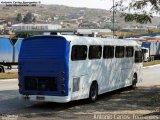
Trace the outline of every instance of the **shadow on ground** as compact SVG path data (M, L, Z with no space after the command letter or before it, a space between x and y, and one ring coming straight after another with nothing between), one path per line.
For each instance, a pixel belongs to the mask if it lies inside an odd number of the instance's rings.
M98 97L98 101L95 103L90 103L86 100L72 101L74 102L65 103L61 104L57 103L43 102L44 103L26 102L21 100L17 97L18 93L17 91L0 91L0 99L1 97L0 104L0 114L15 114L25 118L34 118L41 117L46 118L51 117L66 118L71 119L75 119L79 116L75 116L74 114L79 113L84 113L105 112L112 112L119 111L117 112L126 111L132 111L137 110L139 111L144 110L148 110L153 111L148 114L143 114L146 115L160 115L160 86L153 86L151 87L140 87L133 90L129 88L125 88L111 92L101 95Z

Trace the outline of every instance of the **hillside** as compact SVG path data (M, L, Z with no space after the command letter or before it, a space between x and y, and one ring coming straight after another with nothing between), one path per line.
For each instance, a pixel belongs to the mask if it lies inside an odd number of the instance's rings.
M16 23L16 17L18 13L21 13L23 17L28 12L32 12L36 17L37 24L38 23L54 23L63 24L69 28L79 27L80 23L88 22L92 22L96 24L95 27L102 28L111 27L112 19L112 12L110 11L99 9L78 8L64 6L58 5L38 5L35 7L7 7L3 5L0 5L0 17L12 22L13 24ZM118 13L117 12L115 19L117 28L120 28L129 26L133 25L134 26L139 25L134 22L126 23L124 22L123 18L120 18ZM159 25L160 18L156 17L154 17L153 20L152 25ZM74 21L77 20L77 19L82 21Z

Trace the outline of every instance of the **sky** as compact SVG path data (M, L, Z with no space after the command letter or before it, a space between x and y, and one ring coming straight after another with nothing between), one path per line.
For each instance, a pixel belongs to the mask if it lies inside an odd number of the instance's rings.
M34 1L36 2L41 1L42 4L53 4L64 5L74 7L81 7L94 8L105 9L109 10L113 5L113 0L0 0L0 2L5 1L13 1L11 2L16 1L16 2L20 1L18 2L26 1L28 2L29 1L33 2Z

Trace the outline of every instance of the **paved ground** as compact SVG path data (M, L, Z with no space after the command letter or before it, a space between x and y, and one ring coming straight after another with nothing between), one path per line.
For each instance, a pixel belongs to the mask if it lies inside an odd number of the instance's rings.
M146 68L144 70L144 75L143 73L144 78L143 82L139 83L137 89L133 90L127 88L119 90L99 96L98 102L91 104L87 104L86 100L76 101L64 104L50 103L41 103L29 102L23 101L18 98L18 91L17 80L0 80L0 115L2 119L9 118L13 120L18 117L19 120L24 119L24 120L33 119L39 120L43 119L47 120L68 119L68 120L73 119L85 120L90 119L101 119L114 120L112 119L119 120L130 119L139 120L143 120L143 119L147 120L151 119L156 120L160 119L160 66L156 66L158 67Z

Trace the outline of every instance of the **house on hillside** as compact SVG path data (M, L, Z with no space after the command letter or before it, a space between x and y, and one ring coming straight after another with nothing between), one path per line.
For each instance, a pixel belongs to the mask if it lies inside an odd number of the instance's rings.
M62 26L58 24L14 24L16 25L12 25L12 28L16 31L20 31L23 30L21 31L26 30L24 31L31 30L55 30L62 29Z

